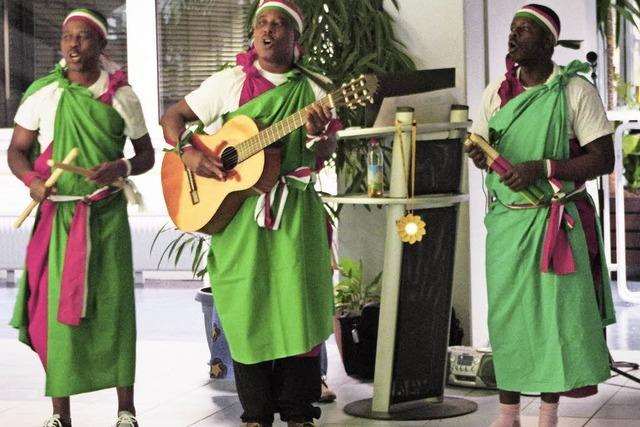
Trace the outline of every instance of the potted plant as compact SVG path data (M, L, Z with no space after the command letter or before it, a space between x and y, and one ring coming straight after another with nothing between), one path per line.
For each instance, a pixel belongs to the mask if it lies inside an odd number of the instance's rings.
M158 266L162 263L163 259L172 260L176 267L184 255L192 257L191 268L194 278L203 279L203 285L196 295L195 300L201 303L203 313L207 343L210 351L209 370L209 375L215 387L222 390L231 391L235 390L234 374L231 356L229 349L214 302L205 264L206 256L209 252L210 238L205 234L190 232L181 232L167 244L160 256ZM157 233L151 246L152 252L159 237L164 233L180 231L175 227L165 224Z
M345 370L348 375L355 375L365 379L373 378L377 337L381 278L382 272L378 273L370 282L366 283L363 279L363 268L362 261L357 262L344 256L339 263L339 268L341 279L335 288L335 298L336 314L334 320L334 330L336 342L342 359Z

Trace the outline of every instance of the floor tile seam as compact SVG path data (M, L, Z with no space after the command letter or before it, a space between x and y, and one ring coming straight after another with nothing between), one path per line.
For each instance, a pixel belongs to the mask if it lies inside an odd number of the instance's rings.
M596 414L606 406L608 402L612 400L614 396L616 396L620 391L622 387L617 385L618 389L618 390L610 396L607 400L603 402L599 408L590 416L586 424L585 425L589 423L591 420L595 419Z
M638 422L638 419L620 418L613 419L611 418L604 418L600 419L596 418L595 420L605 421L607 422L612 421L619 422L628 421L636 423ZM587 424L593 420L591 419L590 418L586 425L585 423L582 427L589 427Z
M177 396L170 397L145 410L139 412L142 414L148 413L155 410L160 407L164 406L171 402L175 402L178 398L202 388L208 387L208 381L206 384L195 387L191 389L186 390Z
M28 402L19 401L21 402L17 402L14 404L1 410L0 409L0 414L16 408Z
M238 405L241 403L239 402L234 402L234 403L224 408L221 408L210 414L192 423L187 425L186 427L190 427L196 425L201 422L209 418L210 418L220 412L228 409Z

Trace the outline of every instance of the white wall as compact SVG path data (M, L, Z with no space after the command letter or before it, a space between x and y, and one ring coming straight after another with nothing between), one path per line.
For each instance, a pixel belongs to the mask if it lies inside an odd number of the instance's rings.
M403 0L398 2L400 7L398 12L390 5L390 1L386 0L385 9L389 11L396 21L394 27L395 35L406 47L410 57L414 60L418 69L456 67L456 93L458 99L463 100L465 87L464 60L464 33L463 0Z

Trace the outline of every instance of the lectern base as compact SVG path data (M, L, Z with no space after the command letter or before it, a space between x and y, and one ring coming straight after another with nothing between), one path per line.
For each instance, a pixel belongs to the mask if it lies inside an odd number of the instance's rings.
M388 413L380 412L373 412L371 408L372 404L372 398L357 401L347 404L344 408L345 413L354 416L364 418L388 420L423 420L447 418L459 416L471 413L477 410L477 404L467 399L450 397L444 397L442 402L433 403L422 400L409 402L393 405Z

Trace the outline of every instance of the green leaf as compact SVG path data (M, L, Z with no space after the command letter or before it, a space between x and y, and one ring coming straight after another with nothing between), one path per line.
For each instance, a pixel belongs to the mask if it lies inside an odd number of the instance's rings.
M625 135L622 139L623 156L628 156L632 154L640 154L639 146L640 142L640 135L636 134Z
M152 253L158 238L163 233L169 230L169 224L167 221L156 234L153 239L152 244L150 248L149 254L151 255L151 253Z
M190 244L189 243L193 241L193 237L191 237L184 240L178 245L177 244L177 249L176 254L174 258L174 265L176 268L178 264L185 247L186 247Z

